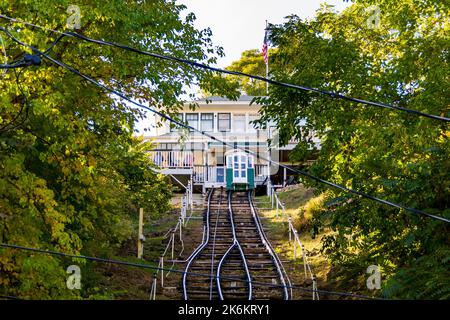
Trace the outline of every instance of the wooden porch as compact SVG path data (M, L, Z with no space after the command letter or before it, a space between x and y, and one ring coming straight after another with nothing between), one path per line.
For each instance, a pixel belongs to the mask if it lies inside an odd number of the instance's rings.
M201 185L207 188L225 186L226 181L225 176L225 165L212 165L198 164L204 162L204 159L194 158L194 151L152 151L150 154L151 159L156 165L160 167L160 172L164 174L173 175L191 175L194 185ZM268 166L265 164L254 164L255 174L255 184L262 185L266 180L268 172Z

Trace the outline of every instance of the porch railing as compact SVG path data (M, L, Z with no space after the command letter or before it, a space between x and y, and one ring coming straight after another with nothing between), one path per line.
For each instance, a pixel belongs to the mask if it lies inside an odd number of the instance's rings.
M263 182L266 178L268 173L268 169L267 165L260 165L256 164L254 167L255 171L255 182Z
M226 167L224 166L213 166L197 165L193 165L193 181L196 183L216 183L214 182L225 183L226 181L225 175ZM267 165L255 165L255 182L262 182L266 179L268 170ZM222 179L218 179L219 175L218 174L218 169L223 169L223 174Z
M192 167L194 163L194 155L192 151L152 151L148 154L150 154L151 160L158 166L164 168L183 168Z

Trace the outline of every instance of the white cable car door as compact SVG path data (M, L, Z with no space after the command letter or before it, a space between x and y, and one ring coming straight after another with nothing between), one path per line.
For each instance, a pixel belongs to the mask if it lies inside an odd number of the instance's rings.
M233 158L233 183L247 183L247 157L244 155L234 155Z

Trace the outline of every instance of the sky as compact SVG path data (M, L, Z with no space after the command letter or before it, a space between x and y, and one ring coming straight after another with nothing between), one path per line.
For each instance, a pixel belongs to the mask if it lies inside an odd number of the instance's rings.
M270 23L277 24L284 22L286 16L295 14L302 18L313 18L321 3L333 4L339 12L351 4L342 0L178 0L177 2L187 6L187 11L193 12L197 18L195 26L202 29L210 27L213 33L212 39L215 44L223 47L226 55L224 58L219 59L217 65L220 67L225 67L229 65L234 61L239 59L242 52L249 49L261 48L263 43L266 20Z
M177 0L178 3L183 4L188 8L183 12L186 14L192 12L196 15L197 19L194 24L196 28L201 29L210 28L213 34L212 38L214 45L224 47L225 57L219 58L215 66L223 68L228 66L234 61L239 59L243 51L250 49L261 49L263 42L266 23L266 19L269 23L276 24L283 23L286 16L295 14L303 19L315 17L315 11L319 8L321 3L326 3L335 6L336 11L341 11L351 4L342 0ZM138 123L136 127L138 134L144 133L144 127L150 128L154 125L153 116L148 114L147 119ZM192 92L197 92L199 88L192 88Z

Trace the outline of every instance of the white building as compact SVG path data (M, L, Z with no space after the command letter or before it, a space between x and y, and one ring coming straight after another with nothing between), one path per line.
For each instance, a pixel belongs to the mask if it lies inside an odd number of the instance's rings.
M250 103L253 97L249 96L241 96L238 101L231 101L218 97L208 97L209 103L205 100L197 101L199 107L193 112L187 103L180 112L179 119L190 126L214 136L218 139L234 146L244 148L257 154L255 158L255 184L260 185L268 185L268 172L271 176L271 183L287 184L289 172L274 163L269 164L268 159L290 166L295 164L289 162L288 155L297 143L293 141L281 148L276 146L276 134L275 127L270 125L268 130L256 129L251 121L258 119L260 106ZM155 130L151 136L145 137L155 142L155 149L150 153L155 164L159 166L164 174L170 174L179 178L184 176L192 177L194 184L204 188L225 186L225 171L226 161L224 153L232 148L196 132L188 132L175 127L166 121L163 125ZM272 139L272 147L269 151L268 139ZM155 122L162 121L159 117L155 115Z

